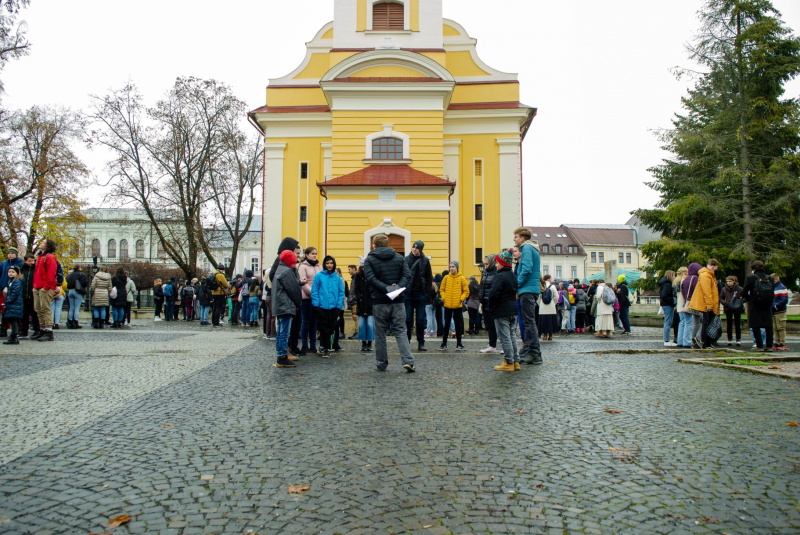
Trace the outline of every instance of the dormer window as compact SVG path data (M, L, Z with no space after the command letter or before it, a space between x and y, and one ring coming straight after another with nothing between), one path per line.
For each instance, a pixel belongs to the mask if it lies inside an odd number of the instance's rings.
M403 159L403 140L391 137L381 137L372 141L372 158L380 160L398 160Z
M405 19L404 6L402 3L391 1L381 1L373 4L372 9L372 30L385 31L403 31L405 28Z
M560 253L562 252L562 248L560 244L558 244L554 246L555 253Z

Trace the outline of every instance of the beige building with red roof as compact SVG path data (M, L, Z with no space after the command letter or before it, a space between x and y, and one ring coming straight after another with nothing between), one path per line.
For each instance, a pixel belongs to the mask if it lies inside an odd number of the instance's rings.
M553 279L567 279L571 281L577 278L581 280L586 277L586 255L582 246L569 232L564 226L558 227L528 227L532 233L532 241L538 244L541 266L541 275L550 274Z
M442 17L442 0L334 0L334 20L324 26L308 44L306 57L293 73L269 80L265 105L250 113L251 120L264 132L266 152L263 232L264 256L272 258L283 236L295 236L303 246L317 246L321 253L335 255L340 266L354 263L368 252L372 235L389 233L391 246L406 255L415 240L422 239L435 271L445 269L450 259L459 259L465 275L477 274L484 252L497 252L522 222L520 146L537 110L519 102L518 75L497 71L479 60L475 41L459 23Z
M574 239L585 250L587 262L586 272L588 276L604 270L604 262L611 260L617 261L617 269L638 270L645 263L641 255L637 229L631 225L575 224L566 224L562 226L567 229Z

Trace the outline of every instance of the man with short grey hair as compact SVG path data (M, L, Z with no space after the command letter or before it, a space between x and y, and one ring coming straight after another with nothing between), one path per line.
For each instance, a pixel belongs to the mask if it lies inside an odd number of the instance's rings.
M411 281L411 273L403 257L393 249L388 247L388 237L384 233L373 236L372 249L364 262L364 275L372 294L375 329L376 371L385 371L388 365L388 359L386 341L386 331L388 325L394 334L402 360L403 368L409 373L415 372L414 361L407 336L404 297L402 292L393 299L388 294L401 289L406 289Z

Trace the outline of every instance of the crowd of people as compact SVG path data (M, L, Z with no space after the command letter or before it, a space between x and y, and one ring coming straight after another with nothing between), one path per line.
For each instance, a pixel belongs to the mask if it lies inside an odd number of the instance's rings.
M155 279L153 286L154 321L199 321L200 325L219 328L227 324L262 328L264 338L276 341L277 367L294 367L301 357L314 353L326 358L341 350L340 340L345 338L345 313L350 310L356 329L349 338L361 341L361 352L376 351L376 368L381 372L388 366L386 335L395 335L406 371L415 371L410 339L416 334L417 352L427 352L426 339L440 338L440 351L447 351L449 340L455 338L455 351L464 351L463 336L487 331L489 345L480 352L503 354L503 362L494 368L506 372L520 369L520 364L542 364L540 342L552 341L553 334L591 333L609 339L617 329L624 335L631 333L628 315L632 297L624 274L614 283L599 279L583 284L578 280L553 280L548 273L541 277L539 253L527 227L514 230L514 246L485 258L480 280L462 275L458 261L450 261L448 269L434 276L422 240L417 240L405 258L388 246L388 236L374 235L371 252L356 265L349 265L349 285L330 254L319 261L316 247L301 249L296 238L284 238L271 269L256 275L249 270L228 280L223 264L206 277L183 281ZM139 291L122 266L109 273L107 266L99 266L91 280L78 264L65 276L52 240L42 240L35 254L29 253L22 258L10 247L0 269L0 306L3 312L0 336L8 338L3 344L18 344L21 339L53 341L53 329L59 329L65 301L68 309L66 327L80 329L79 312L85 298L90 299L93 329L130 327L131 309ZM721 334L720 305L726 317L728 345L741 345L741 318L745 313L754 348L785 350L786 314L789 293L777 274L765 275L763 262L755 261L743 287L733 274L723 283L714 277L719 262L710 258L705 268L696 263L667 273L658 281L665 347L714 348ZM523 343L517 345L517 328ZM469 317L465 332L464 313Z
M726 319L727 345L742 346L742 315L746 314L748 328L754 349L761 349L767 352L786 350L786 314L788 303L788 289L781 283L779 274L767 275L762 261L751 262L751 273L740 287L737 276L729 275L724 282L714 277L720 263L712 257L705 267L695 263L679 268L677 272L670 270L658 281L661 310L664 318L663 329L664 345L668 347L693 348L716 348L723 333L720 315L720 305Z

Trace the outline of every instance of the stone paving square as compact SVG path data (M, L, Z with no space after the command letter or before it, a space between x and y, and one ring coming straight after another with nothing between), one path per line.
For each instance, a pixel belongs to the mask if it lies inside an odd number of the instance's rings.
M388 372L374 371L374 355L358 352L358 342L345 342L344 351L326 359L308 355L293 369L274 368L274 343L261 338L261 329L226 328L214 331L191 324L155 324L142 320L126 331L58 331L55 344L30 342L0 348L0 534L105 532L109 519L127 513L132 521L107 531L114 533L210 534L215 533L425 533L799 533L800 428L788 425L800 419L800 382L676 362L681 353L661 351L660 329L638 328L634 336L602 340L574 334L543 345L545 364L510 374L492 370L501 357L480 355L486 339L466 338L466 353L416 352L417 374L404 373L392 340ZM655 353L604 353L647 348ZM800 350L800 340L792 338L789 345Z

